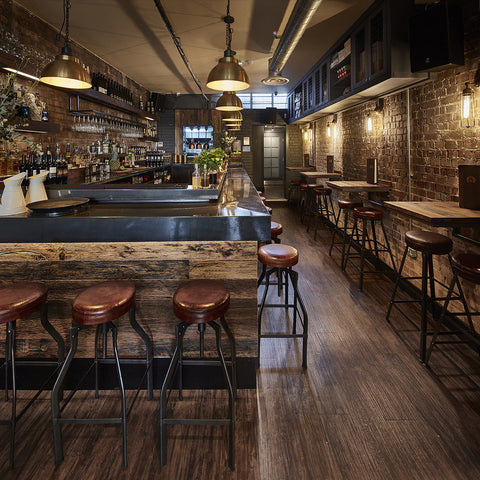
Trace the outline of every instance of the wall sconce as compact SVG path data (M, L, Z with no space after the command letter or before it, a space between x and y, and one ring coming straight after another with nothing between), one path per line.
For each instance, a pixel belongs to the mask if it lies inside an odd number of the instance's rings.
M372 132L374 129L374 117L379 116L383 109L384 105L384 99L380 98L376 100L376 105L373 111L368 113L366 127L367 125L367 132Z
M461 125L468 128L474 126L475 122L474 109L474 94L473 90L469 87L469 83L467 81L461 95Z
M337 119L337 115L335 114L331 122L327 123L327 136L330 137L332 136L332 130L333 132L333 137L336 138L337 136L337 125L336 127Z

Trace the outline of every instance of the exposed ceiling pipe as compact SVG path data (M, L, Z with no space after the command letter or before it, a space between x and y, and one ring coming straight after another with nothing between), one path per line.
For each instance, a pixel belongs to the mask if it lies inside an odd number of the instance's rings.
M269 73L268 77L262 80L262 83L269 85L279 85L287 83L290 81L281 75L282 70L295 48L301 38L309 23L319 6L322 0L297 0L297 1L275 51L269 62Z
M177 49L184 63L203 96L208 103L209 99L204 92L200 82L193 71L186 56L180 43L179 39L175 33L173 28L169 20L165 10L160 0L154 0L155 5L163 20L167 29L168 30Z

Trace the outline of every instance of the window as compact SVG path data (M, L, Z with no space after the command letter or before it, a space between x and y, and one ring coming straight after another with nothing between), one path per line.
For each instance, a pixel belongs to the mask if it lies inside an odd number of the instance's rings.
M287 109L287 93L277 93L277 96L273 93L237 93L237 96L242 102L244 109L263 109L273 107L280 109ZM212 102L216 102L220 96L220 94L211 95Z

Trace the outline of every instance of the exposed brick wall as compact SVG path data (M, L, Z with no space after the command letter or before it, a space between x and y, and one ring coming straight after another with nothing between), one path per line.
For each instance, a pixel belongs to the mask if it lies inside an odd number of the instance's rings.
M472 10L472 2L464 2L465 46L465 65L447 68L432 75L430 80L418 86L385 96L383 110L374 116L375 127L373 132L367 133L366 124L367 114L375 109L376 100L369 101L337 114L338 135L335 139L326 135L327 123L332 121L333 114L314 121L312 126L315 132L313 153L317 170L324 170L326 166L326 155L335 155L335 170L342 170L344 180L366 179L366 159L372 157L379 159L379 179L391 185L391 200L400 200L424 201L429 200L458 201L458 164L480 164L480 118L480 90L476 86L476 127L468 129L460 126L460 95L467 81L473 82L480 79L480 15L477 8ZM398 267L404 245L404 233L413 228L429 229L454 238L454 252L470 250L480 253L480 248L476 245L453 236L451 228L430 228L426 224L392 212L385 208L387 233L392 243ZM449 282L451 277L451 269L445 257L435 258L436 276L441 280ZM405 273L418 275L421 270L421 254L415 259L407 258ZM472 228L464 231L471 237L480 240L480 228ZM410 168L409 172L408 129L408 114L410 110ZM471 296L479 304L479 293L467 288ZM310 148L303 141L303 152Z
M14 50L8 52L18 56L25 48L28 52L28 66L38 74L44 66L58 54L63 44L63 40L56 40L57 31L41 20L10 0L0 0L0 30L7 32L13 36L8 46ZM98 139L102 138L102 134L72 132L73 117L68 113L69 95L62 91L40 84L32 85L32 82L18 78L17 85L24 85L33 92L38 92L42 101L47 103L50 122L60 124L60 130L59 134L28 134L29 138L36 143L41 143L44 148L49 145L54 147L56 143L60 144L64 153L66 144L85 146ZM134 102L138 102L140 95L145 102L147 95L147 90L87 50L71 41L73 54L79 58L82 63L89 66L91 72L99 72L104 74L109 78L128 88L132 91ZM81 100L80 106L82 110L95 110L127 119L134 119L126 114L110 108L86 101ZM136 139L125 138L126 145L149 145ZM114 132L110 132L110 137L119 137ZM0 82L4 79L4 73L0 72ZM20 144L19 147L20 153L25 145Z

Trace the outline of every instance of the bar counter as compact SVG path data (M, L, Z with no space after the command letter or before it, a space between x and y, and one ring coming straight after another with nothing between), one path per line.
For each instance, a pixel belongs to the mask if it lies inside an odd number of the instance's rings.
M178 286L189 279L211 278L223 281L231 291L231 303L226 318L236 339L239 388L254 388L256 380L257 350L257 241L270 239L270 218L251 181L242 168L229 168L217 203L207 202L176 204L156 202L140 203L104 203L97 198L88 210L72 215L56 217L33 217L26 214L0 218L0 285L7 285L15 281L30 280L42 281L49 286L49 318L66 340L71 322L71 302L81 290L97 282L109 279L128 279L136 285L136 309L138 321L151 337L154 347L154 380L156 389L160 385L169 359L173 351L175 326L177 321L172 312L172 296ZM39 327L39 321L22 322L22 345L17 349L19 358L55 358L55 347ZM117 321L119 328L119 352L123 357L136 358L144 355L142 344L129 327L128 318ZM88 340L80 343L79 357L89 358L93 355L94 335L87 331ZM198 350L198 336L193 328L185 342L187 352ZM200 381L193 371L185 377L186 385L196 387ZM133 387L137 381L134 367L131 372L126 374L126 384ZM20 388L32 387L34 379L20 376L25 383ZM208 387L215 374L203 379L203 386ZM73 188L70 194L77 196Z

